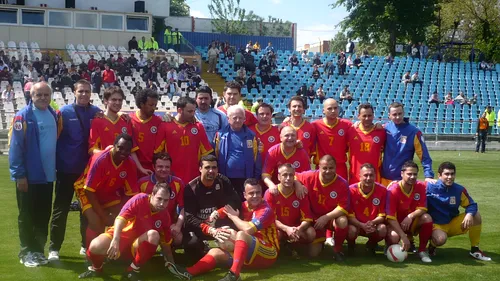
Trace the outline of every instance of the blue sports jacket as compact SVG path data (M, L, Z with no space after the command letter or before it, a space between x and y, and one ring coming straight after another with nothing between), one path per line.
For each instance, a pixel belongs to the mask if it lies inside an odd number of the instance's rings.
M477 213L478 209L477 203L471 198L464 186L455 183L451 186L447 186L439 179L435 184L427 183L427 200L428 212L431 216L435 224L448 224L452 219L460 214L459 207L465 208L465 212L474 215Z
M385 128L387 135L383 158L382 169L382 177L391 180L401 180L401 168L406 161L413 159L415 153L416 153L422 164L424 171L425 178L434 178L434 173L432 169L432 160L430 156L421 131L416 127L406 122L402 124L397 125L392 122L388 122L385 126Z
M30 100L29 104L19 111L15 116L11 127L9 131L9 168L12 180L14 180L26 177L29 184L43 184L47 183L47 178L43 169L40 152L38 123L32 109L32 103ZM49 111L53 114L55 121L57 121L56 112L49 106Z
M245 166L245 176L248 178L252 178L261 179L262 163L259 152L257 139L254 132L253 132L244 124L242 129L244 133L243 149L244 159L242 159L241 164ZM228 151L232 133L229 125L227 125L216 134L215 141L215 154L218 160L219 173L225 175L229 178L233 177L228 169L227 164L229 157L229 151Z

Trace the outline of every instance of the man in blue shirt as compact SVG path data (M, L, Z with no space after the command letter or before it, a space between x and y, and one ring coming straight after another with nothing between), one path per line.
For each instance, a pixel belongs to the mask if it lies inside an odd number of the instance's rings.
M50 220L53 188L53 183L56 179L56 156L57 130L56 115L50 104L52 92L50 87L44 82L34 84L30 91L31 102L15 115L9 134L9 166L11 177L16 183L16 194L19 212L18 221L20 244L21 248L19 254L20 262L27 267L33 267L49 263L44 254L44 249L48 234L48 224Z
M89 159L88 148L88 140L90 132L91 121L97 113L102 110L90 104L91 88L91 84L85 80L79 80L74 84L75 94L75 103L63 106L57 114L59 131L60 133L57 145L56 165L57 171L57 179L55 189L55 197L51 224L49 254L48 259L51 261L59 260L59 251L64 240L67 218L71 201L74 193L74 183L83 172ZM84 243L85 227L81 228L82 240L82 246Z
M260 158L259 145L254 132L244 125L245 119L245 109L237 105L233 105L228 108L228 119L229 125L223 128L216 134L215 143L215 154L218 159L219 173L228 177L238 193L243 199L244 183L247 178L261 178L262 162Z
M477 204L462 185L455 183L456 172L456 168L454 164L450 162L443 162L438 169L439 180L434 184L428 183L426 188L428 212L431 216L434 223L431 244L429 247L429 255L435 255L436 251L436 247L444 245L449 237L464 234L468 232L471 245L470 256L476 259L484 261L491 261L491 258L486 256L479 248L482 221ZM464 207L465 213L460 213L459 207Z
M228 121L226 115L221 111L217 109L211 107L212 101L212 89L207 86L201 86L196 93L196 100L197 108L195 114L196 119L200 121L203 125L206 131L207 136L213 147L214 145L214 138L216 133L220 130L228 125Z

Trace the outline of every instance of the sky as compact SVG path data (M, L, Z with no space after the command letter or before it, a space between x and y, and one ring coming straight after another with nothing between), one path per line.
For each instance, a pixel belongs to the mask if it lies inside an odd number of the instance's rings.
M301 0L241 0L239 5L247 10L251 10L256 14L267 19L270 16L296 23L298 28L297 35L297 48L301 48L305 44L317 43L321 40L328 40L332 39L339 29L338 25L348 14L344 7L332 9L329 5L336 0L308 0L310 1ZM208 7L210 0L187 0L186 2L190 7L191 16L202 18L210 18L210 14Z

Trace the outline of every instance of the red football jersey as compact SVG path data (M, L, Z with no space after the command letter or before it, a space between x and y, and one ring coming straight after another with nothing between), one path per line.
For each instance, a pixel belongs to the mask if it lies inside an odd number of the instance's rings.
M104 116L103 118L94 118L91 125L89 141L89 153L92 153L95 149L102 150L111 145L113 145L116 138L119 134L125 133L132 136L133 135L132 124L131 122L127 122L121 117L114 121L110 120L108 117ZM132 151L133 152L137 150L136 144L134 143Z
M371 192L367 194L363 193L360 183L349 185L350 197L350 204L351 208L349 216L356 217L357 220L363 223L374 220L378 217L385 217L387 190L382 184L375 183Z
M171 122L162 122L157 138L157 143L155 146L155 153L165 151L169 153L172 159L173 164L171 169L174 175L180 178L184 183L188 183L199 175L199 162L201 157L211 153L213 149L208 139L202 122L180 124L176 119Z
M348 150L347 141L347 137L348 131L352 124L349 120L337 118L336 124L328 125L325 123L325 119L317 120L312 123L315 128L316 134L315 157L315 164L319 164L319 160L325 155L330 155L334 157L337 163L344 163L348 160L346 154Z
M305 149L300 149L294 148L294 152L288 156L284 155L282 144L277 144L270 148L267 154L262 173L264 175L270 176L274 183L279 183L277 179L277 175L279 166L286 163L290 163L295 168L295 172L299 172L311 170L310 169L309 157Z
M303 148L307 151L310 156L313 151L314 153L314 145L316 141L316 130L313 125L309 122L305 120L303 120L303 121L300 125L296 127L291 124L291 122L284 122L280 125L283 127L286 126L290 126L296 130L297 132L297 139L301 141L303 145Z
M140 193L131 198L122 208L116 219L121 219L127 222L126 226L123 228L122 232L128 236L138 236L150 230L157 230L160 234L161 238L160 242L164 245L170 245L172 241L170 230L171 223L167 208L159 212L152 212L150 205L150 196L144 193ZM131 235L127 234L134 233Z
M170 218L175 222L178 216L177 211L177 207L183 210L184 206L184 184L180 178L172 176L170 176L167 180L171 190L168 206ZM141 193L151 194L155 185L157 182L156 178L154 174L143 177L138 181L138 186Z
M280 143L280 133L277 127L271 125L269 128L263 131L259 131L257 123L249 128L255 133L256 137L262 142L263 148L261 152L260 150L262 162L264 165L265 161L265 158L269 149L273 146Z
M252 235L267 243L272 244L275 248L279 250L279 241L277 235L277 231L275 223L276 217L273 209L263 200L261 204L254 209L250 209L246 201L242 203L242 214L243 220L249 222L253 227L257 231Z
M409 193L406 193L403 188L402 181L392 183L388 188L386 203L386 215L387 219L396 219L400 222L402 222L408 214L413 212L418 209L421 209L427 211L426 194L426 184L423 182L417 181L415 185L412 188Z
M137 169L135 163L130 156L119 165L117 165L113 162L111 152L112 148L108 148L94 155L89 162L85 171L81 178L85 179L84 189L95 193L100 204L111 202L106 202L106 198L113 197L122 187L124 190L124 194L128 196L132 196L140 192L137 187Z
M154 115L147 120L143 120L139 117L139 113L138 111L134 113L130 113L133 134L134 140L138 147L137 156L143 168L153 170L153 163L152 163L158 130L162 121L161 117Z
M299 199L294 191L288 195L283 195L281 185L278 185L279 194L275 195L271 194L268 189L265 193L264 198L270 207L274 209L276 213L277 220L284 224L288 226L299 226L302 221L307 221L312 222L313 220L309 202L307 198Z
M386 137L386 133L384 129L375 130L374 128L368 131L363 130L361 125L357 128L352 126L349 130L348 135L348 140L350 159L350 165L349 182L351 185L360 181L359 176L360 167L366 163L372 164L376 170L376 182L380 182L380 170L382 158L382 153L384 148Z
M245 120L244 124L248 127L258 123L258 121L253 113L245 109ZM224 106L220 106L216 109L218 109L223 112L227 117L227 110L226 105L222 105Z
M349 188L346 180L337 175L335 177L330 183L323 183L320 179L318 170L317 170L300 173L296 173L296 177L308 190L308 196L313 216L316 219L336 209L339 209L347 215L349 210Z

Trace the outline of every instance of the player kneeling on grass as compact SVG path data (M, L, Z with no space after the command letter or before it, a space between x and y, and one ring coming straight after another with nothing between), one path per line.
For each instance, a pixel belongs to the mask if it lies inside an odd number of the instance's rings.
M455 183L456 172L456 168L454 164L450 162L443 162L438 169L439 179L435 184L427 183L427 193L429 214L431 215L434 221L431 243L429 250L429 255L435 255L436 247L444 245L449 237L464 234L468 232L471 245L470 256L476 259L484 261L491 261L491 258L486 256L479 248L482 221L477 204L462 185ZM459 207L465 208L465 213L460 214Z
M388 228L388 233L386 239L387 246L397 244L401 239L403 249L407 252L410 248L410 241L408 237L414 236L419 233L419 243L418 254L422 262L428 263L432 261L426 251L426 247L432 233L432 217L427 213L426 194L426 186L424 182L417 181L418 171L418 165L411 160L404 163L401 169L402 181L393 182L388 186L386 206L386 213Z
M123 280L139 280L139 270L156 252L158 245L161 245L162 251L166 262L174 262L172 252L170 245L172 241L170 230L171 223L169 214L167 208L170 196L170 189L168 185L164 183L157 183L154 188L151 195L143 193L138 194L131 198L123 207L115 221L113 226L92 241L87 252L87 257L92 264L87 271L79 275L79 279L95 277L101 274L104 261L106 257L114 261L119 258L132 261L125 274Z
M273 265L278 255L279 247L279 243L276 234L275 216L274 211L263 199L262 194L262 188L256 179L250 178L245 181L244 186L245 187L244 196L246 200L242 205L242 220L238 211L234 210L230 205L226 206L224 211L227 216L234 224L239 231L237 232L234 247L234 252L230 253L219 248L213 248L198 262L194 266L184 269L171 263L167 263L168 270L178 278L185 280L189 280L194 276L207 272L213 269L218 265L222 266L231 265L230 270L226 276L218 281L224 281L241 280L240 273L242 267L254 269L260 269L267 268ZM229 230L228 235L220 238L224 240L229 239Z
M278 194L273 195L269 190L265 192L264 198L271 208L275 209L276 215L276 226L278 229L278 237L281 242L287 242L295 244L310 245L314 240L316 236L316 232L312 226L312 215L308 198L299 199L295 192L294 182L295 170L291 164L285 163L278 168L278 179L280 183L278 186ZM316 253L309 251L310 256L320 254L316 250Z
M375 254L375 250L378 242L384 239L387 233L387 228L385 224L385 212L387 191L385 187L375 181L377 175L373 164L366 163L361 166L359 173L360 182L349 186L351 212L349 215L348 249L350 253L354 253L355 241L359 235L370 238L365 246L370 253Z

